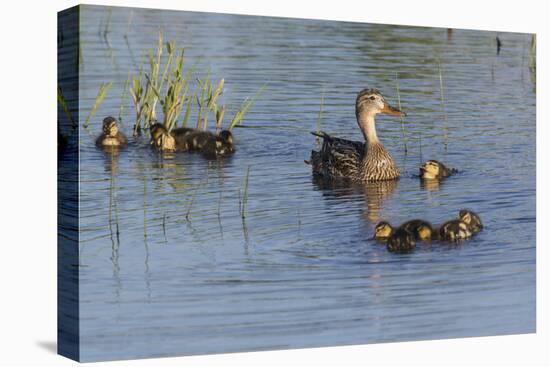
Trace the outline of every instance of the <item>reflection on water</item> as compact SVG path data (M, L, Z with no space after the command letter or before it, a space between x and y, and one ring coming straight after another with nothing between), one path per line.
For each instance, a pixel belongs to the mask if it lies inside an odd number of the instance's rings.
M495 33L439 29L191 13L84 6L81 13L80 106L86 116L102 82L114 81L88 130L80 129L80 311L81 359L89 360L257 350L531 332L535 329L535 92L531 78L521 76L528 70L529 35L500 33L503 45L498 57L495 51ZM161 154L150 148L145 134L120 151L105 152L95 147L94 139L101 130L101 117L120 113L126 135L130 136L135 113L128 98L122 98L129 71L136 74L146 49L156 45L159 27L166 38L186 47L186 64L204 72L210 66L213 80L225 79L225 92L220 98L228 107L227 116L266 82L270 82L247 114L244 124L261 128L234 129L237 153L228 159L210 161L197 154ZM316 142L308 132L317 130L320 96L325 90L321 129L346 139L362 139L353 114L356 92L367 87L379 88L392 104L396 102L396 73L398 73L401 105L408 115L403 126L409 152L404 154L401 123L385 116L377 120L378 135L398 163L403 176L398 180L357 186L313 180L309 166L304 164ZM487 228L474 239L459 245L421 245L412 254L394 255L372 240L373 226L379 219L399 223L415 217L442 224L465 206L479 212ZM421 182L417 176L419 161L436 158L461 172L441 183ZM445 111L441 107L438 59L441 63L445 92ZM241 216L248 167L250 172L245 219ZM448 141L444 138L445 113L448 126ZM198 118L193 110L190 121Z
M357 201L357 195L364 196L364 205L365 209L363 215L366 220L372 224L375 224L381 220L380 214L380 210L385 200L392 195L400 180L392 180L373 182L367 182L359 184L346 180L333 180L327 179L317 176L312 176L314 185L318 187L320 191L322 191L324 196L330 197L341 198L345 201L347 199L351 201Z
M433 179L419 179L420 184L420 188L424 189L428 191L437 191L439 190L441 185L444 184L445 180Z

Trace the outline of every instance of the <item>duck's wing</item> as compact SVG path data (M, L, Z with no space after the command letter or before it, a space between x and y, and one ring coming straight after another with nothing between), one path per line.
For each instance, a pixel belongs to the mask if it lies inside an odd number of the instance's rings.
M365 151L365 144L361 142L338 138L333 137L323 132L312 132L312 134L322 138L323 142L320 151L312 151L310 163L314 174L329 178L346 177L350 178L356 176L359 170L359 166Z

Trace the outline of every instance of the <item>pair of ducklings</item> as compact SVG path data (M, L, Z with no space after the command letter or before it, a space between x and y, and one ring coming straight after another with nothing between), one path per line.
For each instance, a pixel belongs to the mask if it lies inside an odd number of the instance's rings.
M150 144L157 148L158 150L171 152L178 151L192 151L199 152L208 157L216 157L228 155L235 152L235 147L232 133L228 130L224 130L217 134L207 131L189 128L176 128L169 131L162 123L156 123L151 126L151 139Z
M440 239L441 240L456 241L469 238L480 231L483 227L480 217L473 211L463 209L459 211L458 218L448 221L441 225L438 229L432 226L429 222L418 219L408 221L396 228L392 227L390 223L384 221L376 224L374 238L380 241L386 242L387 249L391 252L396 252L403 253L412 251L416 246L416 241L427 241Z
M232 133L228 130L223 130L218 134L191 128L177 128L170 131L161 123L154 123L151 127L151 137L150 144L162 151L197 151L208 157L217 157L232 154L235 150L234 142ZM114 117L108 116L103 121L101 134L96 140L96 145L102 147L123 147L127 145L128 140L124 134L119 131L118 122Z

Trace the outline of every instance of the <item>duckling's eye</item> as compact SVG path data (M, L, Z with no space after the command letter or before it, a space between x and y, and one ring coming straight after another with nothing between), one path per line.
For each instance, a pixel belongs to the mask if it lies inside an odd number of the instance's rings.
M374 100L377 98L375 96L371 96L370 99L370 100Z

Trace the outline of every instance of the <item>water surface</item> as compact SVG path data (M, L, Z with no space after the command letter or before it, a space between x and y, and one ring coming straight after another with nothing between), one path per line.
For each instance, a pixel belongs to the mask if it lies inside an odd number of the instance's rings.
M496 33L445 29L162 11L84 6L81 11L80 118L87 116L101 82L115 82L88 129L80 129L80 307L81 359L92 360L229 352L535 332L535 87L529 67L529 34L499 33L504 48L496 55ZM210 162L195 154L159 155L138 139L117 155L108 155L93 146L103 115L118 115L123 101L122 126L130 136L134 113L129 97L122 97L128 73L137 73L145 50L155 47L159 30L185 48L186 63L203 75L209 66L214 79L226 78L223 99L232 114L241 101L269 81L243 123L261 128L235 129L238 151L232 158ZM396 73L399 79L400 102L407 115L404 129L408 151L405 155L400 119L381 116L377 122L379 136L398 163L403 175L398 182L334 188L315 181L304 161L318 145L308 131L316 130L321 97L324 101L321 129L338 136L361 140L353 111L356 93L366 87L380 89L390 102L397 104ZM437 223L452 219L463 206L479 211L486 227L475 239L456 245L437 243L419 246L415 252L405 255L388 254L385 247L370 240L375 222L384 219L396 224L417 217ZM459 174L438 185L422 186L415 175L420 162L432 157L460 170ZM247 217L241 220L238 202L248 168L250 172ZM445 104L441 104L438 62L442 70Z

